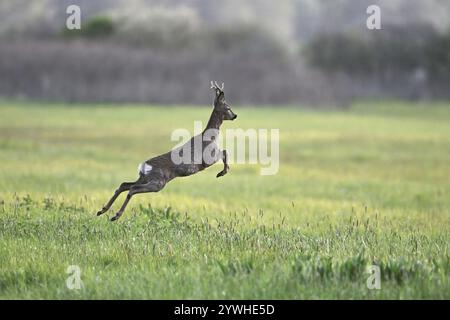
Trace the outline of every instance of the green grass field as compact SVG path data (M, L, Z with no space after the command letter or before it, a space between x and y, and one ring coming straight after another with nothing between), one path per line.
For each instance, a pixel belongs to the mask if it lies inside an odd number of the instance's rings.
M280 128L280 170L276 176L260 176L258 165L231 165L231 171L223 178L215 179L222 166L216 165L194 176L173 180L160 193L135 196L121 220L111 224L108 220L121 204L125 194L120 197L110 212L101 217L94 216L121 182L134 180L138 164L149 157L169 150L175 143L170 141L170 132L179 127L193 130L193 120L207 121L211 109L155 106L142 106L50 105L3 101L0 105L0 298L79 299L129 298L146 299L293 299L314 298L341 299L450 298L450 104L359 103L344 111L318 111L290 108L232 108L239 116L237 121L224 124L223 128ZM67 269L72 264L81 268L82 290L71 290L66 287ZM381 290L368 290L366 266L374 264L381 268Z

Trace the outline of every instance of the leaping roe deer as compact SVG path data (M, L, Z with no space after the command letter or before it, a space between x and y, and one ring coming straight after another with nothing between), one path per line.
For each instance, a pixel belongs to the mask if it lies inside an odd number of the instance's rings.
M202 133L192 138L183 145L163 154L150 159L140 164L138 168L139 174L139 178L133 182L123 182L114 193L112 197L108 202L97 214L97 217L108 211L113 203L122 192L128 191L126 198L120 209L110 220L115 221L121 217L128 203L133 196L140 193L157 192L164 188L165 185L174 178L189 176L201 171L215 163L221 159L224 165L223 170L216 175L220 177L227 173L229 169L226 150L219 151L216 141L219 131L221 125L224 120L235 120L237 116L226 102L224 92L224 85L220 86L215 82L211 82L211 87L215 92L214 104L212 113L206 127ZM190 150L190 154L182 155L184 150ZM182 157L184 161L177 161ZM195 141L201 141L200 145Z

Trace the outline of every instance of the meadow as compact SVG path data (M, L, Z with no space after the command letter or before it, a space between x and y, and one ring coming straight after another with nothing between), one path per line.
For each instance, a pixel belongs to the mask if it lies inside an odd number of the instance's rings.
M138 195L132 199L123 217L114 223L108 220L124 200L124 193L108 213L100 217L95 215L121 182L135 180L138 164L149 157L168 151L175 145L169 138L174 129L185 128L192 131L194 120L207 121L211 110L206 107L125 105L71 105L1 101L0 107L0 299L386 299L450 299L450 105L445 103L360 102L345 110L313 110L305 108L233 107L239 119L224 124L222 128L280 128L280 169L276 176L260 176L260 165L232 164L230 172L219 180L215 177L222 165L216 165L196 175L171 181L160 193ZM67 271L70 265L79 266L82 286L79 290L67 288ZM380 266L381 289L368 289L369 265Z

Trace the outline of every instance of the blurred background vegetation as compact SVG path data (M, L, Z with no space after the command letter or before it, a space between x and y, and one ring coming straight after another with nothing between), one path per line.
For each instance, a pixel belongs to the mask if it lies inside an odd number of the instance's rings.
M354 99L377 99L440 100L450 98L450 21L450 3L446 0L360 0L318 1L303 0L259 1L245 0L218 1L142 0L37 0L32 2L24 0L0 0L0 97L32 100L82 102L130 102L184 104L208 104L208 84L211 79L226 82L230 102L242 104L305 104L317 106L329 105L346 106ZM66 7L74 3L81 7L82 30L65 29ZM366 25L366 8L374 3L381 7L382 30L367 30Z

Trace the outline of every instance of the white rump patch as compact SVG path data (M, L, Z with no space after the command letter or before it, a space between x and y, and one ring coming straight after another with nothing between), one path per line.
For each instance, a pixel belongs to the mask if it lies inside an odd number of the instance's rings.
M145 175L149 173L152 169L152 166L148 164L145 162L141 163L138 167L138 172Z

